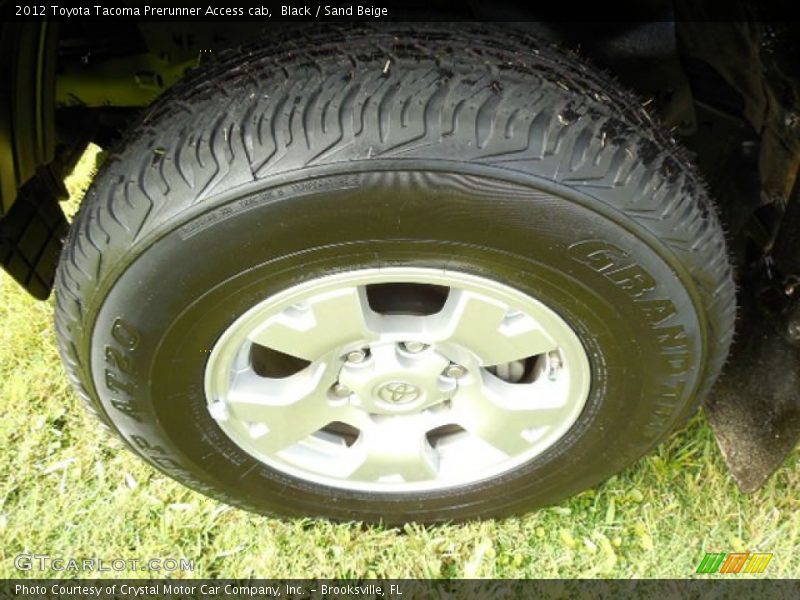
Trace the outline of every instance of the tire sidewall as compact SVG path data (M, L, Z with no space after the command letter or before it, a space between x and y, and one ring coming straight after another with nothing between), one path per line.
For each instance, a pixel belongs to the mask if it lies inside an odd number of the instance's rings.
M665 258L669 253L607 218L599 203L562 186L555 195L552 184L509 182L499 171L492 177L474 175L468 165L446 172L397 169L361 172L351 169L294 182L267 181L207 202L204 209L173 223L147 244L141 241L95 311L87 353L91 379L103 410L130 445L155 466L197 489L237 505L262 512L368 520L438 520L513 513L555 501L594 484L634 461L665 436L691 400L705 369L705 330L686 280ZM585 409L568 433L545 453L498 478L436 492L391 495L346 491L303 482L256 462L228 439L207 412L203 381L204 366L214 342L235 319L262 299L298 283L340 271L393 265L446 268L491 278L531 295L551 307L575 329L589 356L594 381Z

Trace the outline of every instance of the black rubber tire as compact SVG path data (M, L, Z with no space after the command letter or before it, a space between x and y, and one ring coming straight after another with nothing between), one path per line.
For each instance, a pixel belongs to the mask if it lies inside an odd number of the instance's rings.
M723 233L702 183L676 145L655 126L635 98L585 64L519 33L466 26L415 27L298 30L277 41L229 51L171 90L132 130L120 152L111 156L91 188L69 235L57 278L57 328L61 352L72 381L89 406L146 460L190 487L252 511L372 521L439 521L519 513L585 489L634 462L685 420L719 374L733 333L736 300ZM391 495L341 491L299 481L260 464L232 444L206 412L202 376L209 348L229 323L264 296L312 277L346 269L391 264L442 266L491 277L537 297L559 312L577 331L590 355L593 383L588 405L569 433L543 455L498 479L437 492Z

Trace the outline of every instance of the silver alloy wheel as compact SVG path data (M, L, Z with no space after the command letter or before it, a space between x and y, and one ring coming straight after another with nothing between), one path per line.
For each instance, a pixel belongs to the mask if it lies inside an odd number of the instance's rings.
M475 482L509 471L542 453L566 433L584 408L591 383L587 354L573 329L553 310L533 298L496 281L460 272L425 268L393 267L349 271L308 281L263 300L235 321L216 342L205 369L205 387L209 412L229 438L243 450L270 467L307 481L345 489L381 492L435 490ZM416 314L380 313L371 307L367 286L404 283L411 295L422 286L447 286L446 297L433 313ZM259 373L252 357L263 350L296 361L297 370L278 376Z

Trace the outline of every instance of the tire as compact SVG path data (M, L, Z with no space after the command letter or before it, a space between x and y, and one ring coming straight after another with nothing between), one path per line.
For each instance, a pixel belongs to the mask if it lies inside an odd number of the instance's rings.
M613 475L646 453L692 413L721 370L732 336L735 312L734 288L723 233L702 182L678 147L654 125L638 101L596 70L525 35L483 28L353 27L331 31L306 30L223 54L167 93L140 121L97 176L72 227L58 271L56 322L61 353L71 380L91 409L141 457L184 484L228 503L260 513L367 521L441 521L516 514L563 499ZM352 489L306 479L259 460L234 441L207 405L207 363L224 333L263 299L335 275L392 268L433 270L487 281L534 299L565 322L584 350L592 383L564 434L532 457L490 477L431 488Z

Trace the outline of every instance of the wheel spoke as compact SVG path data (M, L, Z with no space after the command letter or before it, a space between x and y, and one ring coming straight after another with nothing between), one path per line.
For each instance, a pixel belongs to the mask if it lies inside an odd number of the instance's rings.
M452 290L441 312L431 317L434 322L434 327L442 341L448 341L471 349L477 355L483 366L489 366L502 364L551 351L557 348L557 344L532 317L518 312L512 312L506 304L465 290Z
M263 378L250 371L238 374L228 394L229 410L233 418L249 423L250 436L263 451L275 452L294 444L336 420L342 420L340 415L327 399L327 387L324 380L326 373L325 365L319 365L288 378L277 380Z
M509 456L514 456L529 449L550 428L559 424L562 413L562 406L547 402L544 398L540 403L531 402L531 394L537 395L536 385L517 385L517 395L526 395L525 402L521 400L517 403L521 408L514 408L514 398L506 394L498 394L496 389L485 385L475 385L460 390L452 400L454 420L467 431ZM506 387L514 384L501 384Z
M374 337L367 323L369 308L364 289L360 287L347 287L316 296L310 301L293 305L270 318L259 327L253 330L249 337L250 341L284 353L310 361L318 360L333 348Z
M348 477L362 481L377 481L382 479L389 480L398 476L405 482L428 480L437 477L439 461L437 452L431 447L426 438L425 419L410 417L390 417L362 431L362 437L352 450L361 454L361 461Z

